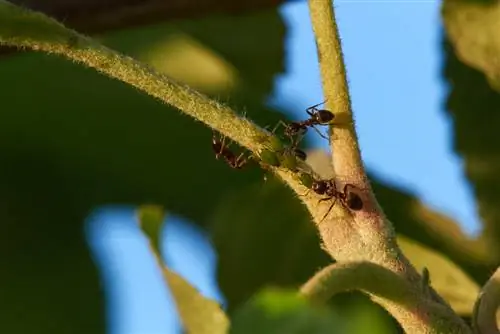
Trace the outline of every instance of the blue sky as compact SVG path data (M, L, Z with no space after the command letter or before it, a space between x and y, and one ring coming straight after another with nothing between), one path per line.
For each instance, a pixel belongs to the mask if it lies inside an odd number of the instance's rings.
M368 169L386 181L401 186L417 194L427 205L451 216L469 233L477 231L479 225L473 196L463 173L462 162L453 152L451 126L443 110L446 88L441 79L441 66L439 1L337 1L336 10L344 50L362 154ZM88 231L93 250L104 269L104 278L109 294L111 334L147 334L178 333L179 327L169 293L163 286L162 280L143 238L134 223L133 208L108 208L97 211L91 218ZM289 27L287 46L287 74L277 79L275 91L269 103L297 111L294 117L303 118L303 109L323 100L314 42L306 1L286 4L280 9ZM215 255L205 237L199 230L176 217L169 217L164 238L164 253L170 266L189 280L205 295L222 301L214 280ZM314 144L327 150L327 142L316 136Z

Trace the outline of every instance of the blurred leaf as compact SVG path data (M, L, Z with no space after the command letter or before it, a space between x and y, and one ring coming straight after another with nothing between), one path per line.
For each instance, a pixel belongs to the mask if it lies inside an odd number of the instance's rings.
M471 315L473 306L479 292L479 286L455 264L444 256L410 239L400 236L398 236L398 243L403 252L414 266L421 272L425 268L429 269L431 286L446 300L447 300L455 311L460 315Z
M459 60L447 40L444 40L445 64L444 75L450 87L446 105L447 115L451 118L454 131L454 148L464 161L465 174L472 184L482 222L484 226L480 239L484 246L486 255L479 268L471 268L468 272L480 283L485 282L500 263L500 209L500 173L500 148L498 144L500 123L500 94L492 89L486 80L483 74L469 67Z
M161 249L160 245L161 239L161 232L165 218L165 214L162 207L157 205L141 205L138 210L137 214L140 227L149 240L149 241L154 252L161 258Z
M59 20L64 21L65 25L81 32L100 32L104 30L122 28L139 24L144 24L162 21L166 19L176 19L224 12L228 12L241 14L250 11L275 7L282 1L276 0L242 0L235 2L231 0L205 0L201 2L197 0L168 1L156 0L133 2L125 0L46 0L10 0L10 2L43 12Z
M312 306L304 299L299 296L296 291L281 290L268 288L260 292L241 308L236 311L232 320L232 324L230 333L239 334L267 333L271 334L297 334L299 333L322 334L346 333L343 328L343 320L331 310L325 307Z
M443 5L442 12L447 35L451 42L459 58L465 63L474 68L483 72L487 77L491 86L498 91L500 91L500 1L444 0Z
M102 333L104 329L104 306L101 300L102 289L85 242L82 225L85 217L94 207L109 203L132 204L153 202L163 205L167 210L204 225L212 209L229 189L236 189L262 178L258 168L235 172L215 159L211 148L211 130L124 84L104 77L93 71L51 56L27 52L0 59L0 86L2 90L0 121L0 195L3 199L0 204L0 261L8 264L8 272L0 277L0 322L5 332L34 333ZM274 76L283 70L283 41L285 28L278 11L272 10L237 16L221 16L161 24L106 35L102 38L107 44L140 59L148 61L184 83L181 68L186 69L186 81L223 101L228 101L263 125L272 124L282 115L262 106L272 88ZM198 80L192 76L191 68L198 70ZM192 62L206 64L203 68Z
M166 279L174 297L176 305L185 329L187 333L200 334L220 334L227 333L229 328L229 321L221 307L217 302L205 297L184 279L179 275L166 267L163 267L163 274Z
M229 194L220 203L211 219L211 231L214 244L218 254L218 281L231 309L246 300L262 287L270 282L284 286L302 284L318 269L330 262L328 255L321 250L318 236L305 208L281 182L271 177L267 182L261 181L254 185Z
M213 241L218 254L218 281L228 303L230 313L250 298L262 288L270 284L281 287L297 287L307 281L316 271L332 262L331 258L321 249L319 237L306 209L285 185L272 178L265 182L261 181L254 185L229 194L219 205L211 218L211 229ZM349 319L363 319L365 325L372 328L372 333L393 333L395 327L391 317L381 308L359 293L348 293L333 297L331 304L334 311L343 314ZM347 324L347 328L360 329L361 325ZM377 326L381 327L380 332L376 331Z
M188 333L199 334L219 334L227 333L229 326L229 321L224 312L218 303L205 297L184 279L179 275L165 266L161 256L159 244L161 231L165 217L163 210L160 206L152 205L142 205L137 212L139 224L144 233L149 239L152 250L157 259L169 288L174 298L180 317L185 329Z

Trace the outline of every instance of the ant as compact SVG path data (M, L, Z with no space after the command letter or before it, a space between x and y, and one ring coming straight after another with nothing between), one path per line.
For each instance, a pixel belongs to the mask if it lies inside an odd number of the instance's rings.
M318 105L319 106L326 103L326 99L324 102L317 104L306 109L306 113L310 116L310 118L302 121L294 122L287 124L282 121L279 122L278 125L284 125L284 133L287 137L292 138L299 134L299 133L303 134L307 131L308 127L312 127L322 138L329 139L325 135L320 132L316 127L316 125L326 125L330 123L335 117L335 116L331 111L323 109L318 109Z
M240 169L249 162L244 156L244 153L242 153L237 157L228 147L225 142L226 138L224 135L221 141L214 132L212 140L212 147L215 153L216 159L223 158L230 167L236 169Z
M345 207L346 207L357 212L363 208L363 202L359 196L355 193L350 191L349 188L357 188L351 184L345 184L342 191L338 191L336 185L335 181L333 180L314 180L310 188L315 192L320 195L325 195L329 197L321 199L320 198L319 202L330 200L334 198L334 200L326 213L323 217L320 222L323 221L330 212L338 199Z
M296 148L294 148L293 151L296 157L301 160L304 161L307 159L307 154L303 150Z

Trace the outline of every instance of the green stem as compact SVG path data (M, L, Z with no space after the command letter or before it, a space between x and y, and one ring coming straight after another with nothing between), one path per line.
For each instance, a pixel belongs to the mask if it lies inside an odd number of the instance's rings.
M398 312L394 314L406 333L472 333L462 322L456 320L454 314L447 311L446 306L428 299L417 289L406 279L383 267L376 264L364 261L359 262L337 263L324 268L320 271L301 287L300 293L314 303L325 303L336 294L349 291L358 290L369 294L375 302L387 307L389 300L392 305L390 309L398 308Z
M324 95L327 100L327 106L335 113L336 119L331 128L330 142L332 150L332 160L336 175L337 175L362 188L371 189L364 170L355 130L343 56L339 35L331 0L310 0L309 5L312 24L316 39L321 76L323 85Z
M372 294L372 298L386 308L399 322L407 333L470 333L470 329L451 309L445 302L438 298L440 304L424 296L421 290L420 276L401 252L396 243L392 225L385 216L372 191L362 161L355 129L340 39L334 13L332 0L309 0L310 13L317 44L319 60L324 92L328 107L336 114L335 124L331 126L330 142L332 153L332 163L336 179L356 186L363 201L363 209L343 216L336 220L331 218L327 221L318 223L325 249L340 262L349 262L355 260L364 260L378 264L396 275L411 287L411 296L406 295L410 301L426 300L410 308L402 307L400 303L392 299ZM436 308L430 305L436 303Z

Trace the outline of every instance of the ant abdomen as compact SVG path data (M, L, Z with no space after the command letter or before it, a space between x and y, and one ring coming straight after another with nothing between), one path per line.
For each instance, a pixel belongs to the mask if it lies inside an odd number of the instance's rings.
M350 192L349 193L345 202L348 208L352 210L357 211L361 210L363 207L363 202L361 198L357 194Z
M315 116L317 123L322 124L329 124L335 117L335 115L331 112L328 110L316 110Z

